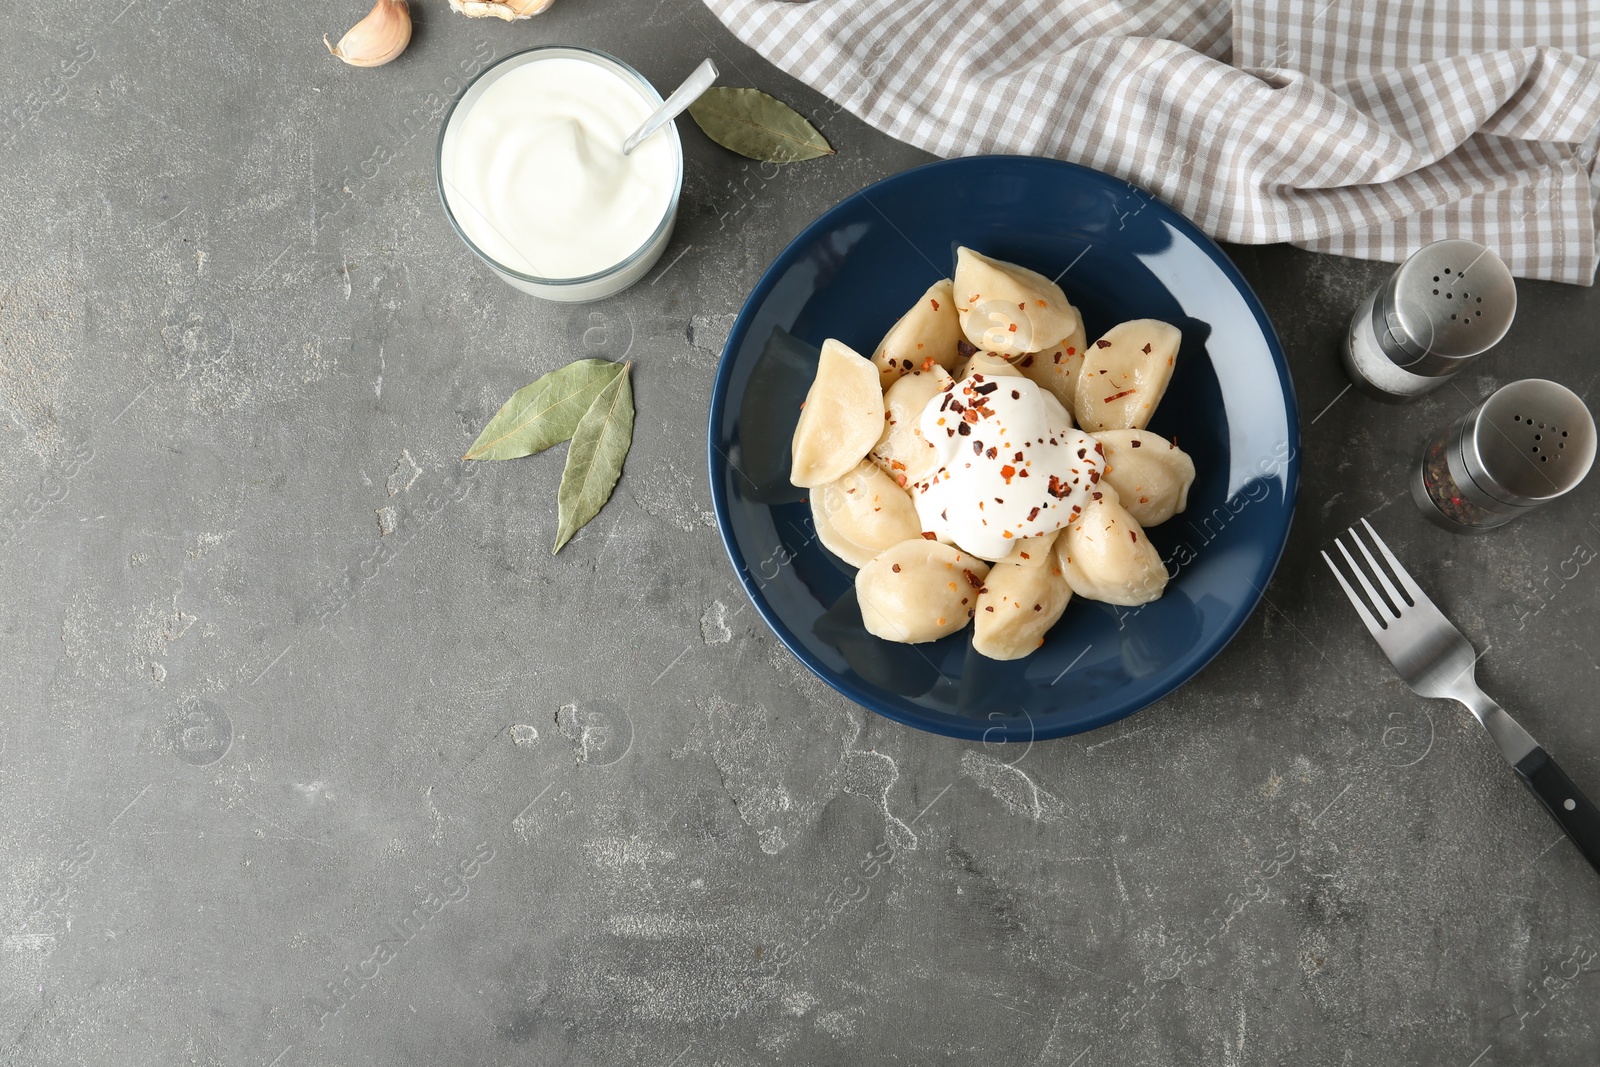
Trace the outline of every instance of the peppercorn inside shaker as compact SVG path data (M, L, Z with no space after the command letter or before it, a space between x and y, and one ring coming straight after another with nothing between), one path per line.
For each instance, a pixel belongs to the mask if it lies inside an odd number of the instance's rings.
M1507 384L1455 422L1428 444L1412 474L1411 489L1416 503L1433 522L1453 532L1475 532L1494 528L1572 491L1589 472L1596 454L1596 426L1582 399L1564 386L1542 379L1527 379Z
M1491 249L1470 240L1445 240L1418 249L1355 313L1343 345L1341 358L1355 388L1378 399L1401 403L1431 392L1503 338L1516 314L1516 287L1510 271Z

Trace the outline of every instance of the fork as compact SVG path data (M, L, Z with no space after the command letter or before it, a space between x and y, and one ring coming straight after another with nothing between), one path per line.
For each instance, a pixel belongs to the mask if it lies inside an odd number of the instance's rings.
M1364 569L1338 537L1334 543L1366 596L1356 591L1326 551L1320 553L1375 640L1410 689L1423 697L1455 700L1467 706L1491 737L1502 755L1596 870L1600 872L1600 810L1581 792L1540 745L1514 719L1475 683L1476 656L1471 644L1424 593L1365 519L1362 524L1399 586L1398 590L1353 526L1348 533L1368 567ZM1383 590L1375 589L1369 573Z

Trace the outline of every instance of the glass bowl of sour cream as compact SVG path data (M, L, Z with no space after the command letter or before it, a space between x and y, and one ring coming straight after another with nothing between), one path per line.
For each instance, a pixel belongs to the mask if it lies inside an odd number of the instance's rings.
M550 301L591 301L615 294L645 276L667 247L676 218L683 177L682 146L672 122L624 157L621 143L661 105L662 97L644 77L626 63L598 51L574 46L540 46L513 54L486 69L465 88L444 119L438 150L438 185L446 217L467 246L510 285Z

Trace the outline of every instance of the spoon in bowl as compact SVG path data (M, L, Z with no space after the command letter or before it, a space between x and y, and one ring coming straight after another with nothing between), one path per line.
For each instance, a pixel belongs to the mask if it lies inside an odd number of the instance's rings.
M719 73L714 62L708 57L694 71L622 145L622 155L628 155L644 141L686 109L714 83Z

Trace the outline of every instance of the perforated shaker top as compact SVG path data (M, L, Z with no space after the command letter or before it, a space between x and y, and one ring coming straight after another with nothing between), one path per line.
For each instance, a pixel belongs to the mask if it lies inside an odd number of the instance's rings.
M1432 356L1447 360L1471 358L1487 350L1506 335L1516 312L1516 289L1510 270L1492 250L1470 240L1445 240L1424 247L1407 260L1394 275L1386 294L1384 314L1390 333L1389 340L1414 358Z
M1579 484L1592 467L1596 452L1596 426L1581 398L1562 385L1544 379L1526 379L1506 385L1486 400L1465 428L1462 441L1463 458L1470 478L1488 495L1514 506L1530 506L1559 497Z

